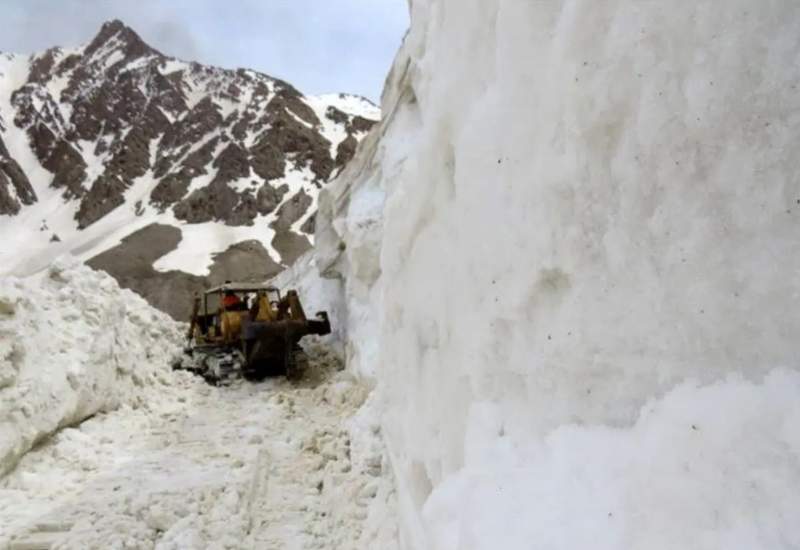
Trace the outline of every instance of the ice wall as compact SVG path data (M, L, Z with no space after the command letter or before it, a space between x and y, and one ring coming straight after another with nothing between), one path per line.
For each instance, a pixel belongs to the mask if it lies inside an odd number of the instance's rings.
M77 423L97 413L112 410L122 405L144 406L158 395L152 389L168 385L170 359L180 348L182 337L179 325L129 290L122 290L111 277L86 267L55 264L37 276L22 279L7 277L0 278L0 476L11 469L20 457L40 441L60 428Z
M317 254L324 273L342 278L347 305L349 358L355 370L376 380L384 402L383 426L400 485L407 547L419 548L668 548L791 548L800 544L796 509L800 501L800 208L800 4L792 1L704 0L689 3L486 0L413 0L412 26L390 76L383 100L384 120L337 183L321 196Z

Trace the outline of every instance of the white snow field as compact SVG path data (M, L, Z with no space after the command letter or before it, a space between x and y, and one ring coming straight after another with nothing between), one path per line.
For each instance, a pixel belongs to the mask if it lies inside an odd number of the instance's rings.
M349 367L377 385L383 429L397 481L403 547L428 550L519 549L787 549L800 547L800 174L800 4L792 1L704 0L688 3L483 0L411 0L412 26L388 80L382 103L384 118L336 183L321 193L316 263L323 275L341 278Z
M0 549L223 549L396 548L397 534L394 485L369 389L348 373L326 339L304 340L311 364L306 376L297 384L279 378L256 384L240 381L229 388L214 388L186 372L172 372L169 364L182 343L184 326L174 322L106 275L81 266L53 265L44 273L27 279L3 278L0 289Z

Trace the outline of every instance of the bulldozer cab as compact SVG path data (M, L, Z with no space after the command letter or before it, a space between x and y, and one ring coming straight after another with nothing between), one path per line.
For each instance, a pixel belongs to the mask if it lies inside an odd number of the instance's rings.
M248 321L277 321L281 300L281 293L276 287L249 283L226 283L205 291L201 297L196 295L192 319L192 337L203 343L233 342L241 337L242 326Z
M204 294L204 315L219 314L225 311L235 311L248 310L259 304L263 299L275 309L281 301L280 291L276 287L251 285L246 286L226 284L207 290Z

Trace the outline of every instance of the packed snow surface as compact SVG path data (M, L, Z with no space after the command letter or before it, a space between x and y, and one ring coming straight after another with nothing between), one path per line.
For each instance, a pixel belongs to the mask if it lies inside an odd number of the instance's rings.
M800 7L797 3L706 0L684 4L412 0L412 25L383 93L383 119L334 186L322 192L317 223L317 265L323 275L341 278L350 367L377 383L385 435L396 474L405 547L428 550L555 548L797 548L800 544L800 409L800 238L799 160Z
M319 342L308 346L312 369L298 385L279 378L258 384L240 381L230 387L214 388L188 373L173 373L165 385L142 403L97 416L75 428L66 429L22 459L17 469L0 481L0 546L7 542L11 548L241 549L397 549L393 485L368 390L342 369L340 359Z

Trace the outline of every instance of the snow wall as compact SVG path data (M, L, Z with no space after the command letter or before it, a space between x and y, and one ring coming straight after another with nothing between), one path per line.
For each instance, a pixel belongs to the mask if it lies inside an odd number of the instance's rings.
M386 84L382 120L339 180L322 194L317 233L317 263L324 276L340 278L344 295L348 359L353 370L376 381L383 408L382 426L398 480L407 549L627 548L795 548L800 546L800 205L800 4L789 0L700 0L690 3L487 0L411 0L412 25Z
M169 361L180 348L182 337L178 324L146 303L142 298L130 291L121 289L110 276L87 267L56 263L38 275L27 278L3 277L0 281L0 476L10 470L23 455L39 442L62 427L73 425L96 413L112 410L122 405L147 406L153 395L152 389L169 383Z

